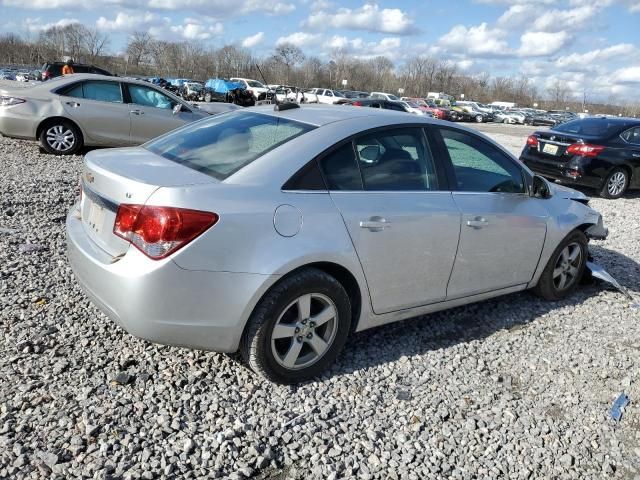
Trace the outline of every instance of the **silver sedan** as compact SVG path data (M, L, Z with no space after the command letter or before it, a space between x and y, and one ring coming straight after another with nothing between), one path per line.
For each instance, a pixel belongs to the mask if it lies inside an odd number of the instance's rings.
M82 196L67 218L68 254L77 279L94 303L127 332L150 341L223 352L239 351L252 368L274 382L293 383L316 377L334 361L351 332L527 289L549 300L562 299L576 288L586 266L588 238L607 236L601 216L587 205L588 199L579 192L549 184L536 176L501 147L477 132L435 120L390 111L353 107L290 105L283 108L264 106L220 115L188 125L137 148L95 151L87 154L81 180Z
M14 85L9 88L0 88L0 134L15 138L38 139L44 149L50 153L60 155L77 153L83 146L121 146L138 145L169 131L209 115L209 113L147 82L131 79L89 74L76 74L57 78L50 81L32 85ZM218 111L228 111L227 104L219 104Z

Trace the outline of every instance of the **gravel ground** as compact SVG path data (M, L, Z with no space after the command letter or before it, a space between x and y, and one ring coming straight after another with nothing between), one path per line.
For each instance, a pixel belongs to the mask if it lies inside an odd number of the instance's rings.
M640 478L640 384L637 373L640 362L639 310L630 307L622 295L600 284L585 286L565 302L547 303L525 292L356 334L330 372L321 380L293 388L268 384L224 355L153 345L124 333L90 304L78 288L65 258L64 218L76 194L81 157L61 158L40 154L35 144L0 138L0 327L0 478L144 478L413 479ZM640 290L640 234L637 227L638 195L615 201L593 199L592 204L602 212L611 232L609 238L592 246L596 259L633 292ZM528 132L521 127L498 126L491 134L518 152ZM624 390L632 400L618 426L607 415L613 400Z

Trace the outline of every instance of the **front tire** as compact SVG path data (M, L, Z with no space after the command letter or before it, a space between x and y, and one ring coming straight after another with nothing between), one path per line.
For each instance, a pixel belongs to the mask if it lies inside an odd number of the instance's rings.
M482 123L484 119L482 115L478 115L474 117L476 118L475 119L476 123Z
M604 198L615 199L622 197L628 188L629 182L629 176L627 171L621 168L614 168L607 177L600 192L600 196Z
M240 349L243 359L255 372L276 383L289 384L302 382L316 377L333 363L345 344L351 326L351 307L348 295L344 288L334 277L314 268L307 268L285 279L270 290L259 303L250 318L240 343Z
M58 120L50 122L42 128L39 138L40 143L42 147L47 152L54 155L72 155L78 152L83 145L83 140L81 132L76 125L71 122L63 120Z
M537 295L547 300L555 301L563 299L572 293L579 284L584 273L588 254L587 246L588 242L587 238L583 232L575 230L564 239L552 254L534 290Z

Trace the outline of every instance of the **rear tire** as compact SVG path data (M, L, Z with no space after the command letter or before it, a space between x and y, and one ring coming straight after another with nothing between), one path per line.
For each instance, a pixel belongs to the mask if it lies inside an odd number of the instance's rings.
M605 179L603 186L600 192L600 197L611 199L616 199L622 197L628 188L629 182L629 174L625 169L619 168L614 168Z
M253 371L276 383L291 384L302 382L316 377L333 363L345 344L351 326L351 307L347 292L335 278L315 268L307 268L285 279L270 290L259 303L250 318L240 343L240 351L243 358Z
M482 123L484 119L482 115L478 115L474 117L476 118L475 119L476 123Z
M584 233L576 229L562 241L552 254L534 290L535 294L547 300L554 301L563 299L572 293L580 282L584 274L588 253L587 247L588 241Z
M72 155L77 153L83 146L83 140L82 135L78 127L70 121L60 119L49 122L42 128L39 137L40 144L45 151L54 155Z
M210 103L212 101L212 97L211 93L206 93L204 97L204 101L208 103Z

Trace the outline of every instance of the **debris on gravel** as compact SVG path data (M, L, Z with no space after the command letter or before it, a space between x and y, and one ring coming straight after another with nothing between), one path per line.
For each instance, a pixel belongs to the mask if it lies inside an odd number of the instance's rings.
M65 215L75 200L82 156L58 157L41 154L34 143L0 138L0 353L0 479L71 478L140 479L154 478L369 479L639 478L640 472L640 315L620 293L602 284L585 285L565 301L548 303L525 292L390 325L353 335L336 364L319 380L294 387L271 385L225 355L150 344L125 333L91 304L76 283L65 256ZM592 205L602 213L611 236L590 246L593 256L638 299L640 295L640 230L637 225L639 197L634 192L619 200L592 199ZM617 426L609 416L610 405L622 391L632 400ZM27 253L23 245L43 246Z

